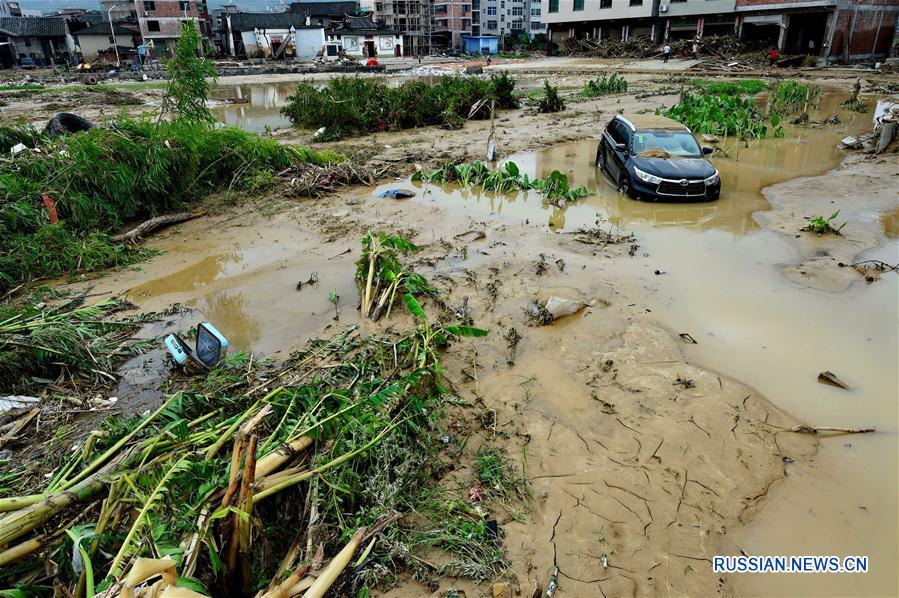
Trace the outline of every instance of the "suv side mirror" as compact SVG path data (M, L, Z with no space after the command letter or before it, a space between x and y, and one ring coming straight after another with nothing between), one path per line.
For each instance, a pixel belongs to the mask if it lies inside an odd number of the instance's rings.
M715 148L707 146L702 146L702 151L703 155L710 155L714 153L715 149Z
M622 143L616 143L614 146L615 151L622 152L626 152L627 148L626 144Z

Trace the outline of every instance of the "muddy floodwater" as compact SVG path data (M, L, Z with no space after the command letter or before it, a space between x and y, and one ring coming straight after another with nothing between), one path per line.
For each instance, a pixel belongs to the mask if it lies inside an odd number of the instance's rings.
M289 119L280 113L280 108L287 104L287 99L296 89L296 83L282 83L234 85L221 85L214 90L213 100L237 102L218 105L213 109L218 120L224 124L236 126L251 132L262 133L267 129L274 130L291 126Z
M745 383L799 420L814 426L877 427L877 434L822 438L817 457L785 462L786 482L771 489L762 509L745 526L723 537L719 554L788 555L868 555L870 572L865 575L761 575L736 578L736 589L748 595L890 595L895 592L897 555L897 378L897 275L884 276L872 285L859 280L843 292L816 291L785 278L782 267L802 262L796 238L761 228L757 217L771 207L766 194L777 193L777 185L796 177L821 175L839 166L845 154L835 146L842 137L868 129L871 115L847 113L838 108L844 96L826 94L814 119L839 113L843 125L807 128L788 126L786 138L749 142L724 139L713 161L722 174L722 199L713 203L664 204L633 201L621 195L594 166L595 138L510 157L529 176L544 176L557 169L568 175L571 185L584 185L595 194L563 208L548 204L537 193L502 195L405 181L351 192L347 199L378 203L377 192L397 185L418 190L412 202L441 211L463 211L478 220L546 226L550 235L597 225L634 232L640 246L633 257L599 261L595 267L571 275L573 280L606 282L675 333L688 332L698 343L684 348L688 360ZM212 231L199 219L153 244L168 254L144 266L142 272L112 275L129 285L128 297L145 310L182 302L200 318L214 321L238 349L270 354L338 324L358 322L352 273L358 245L344 240L319 246L315 234L294 226L244 228L238 223ZM273 84L224 90L249 102L218 107L220 119L253 131L286 126L277 112L294 84ZM899 256L895 210L875 216L883 242L863 255L895 262ZM848 391L817 383L817 373L830 369L851 386ZM333 288L342 299L337 322L327 296ZM349 208L330 215L338 220L352 213ZM296 291L297 282L318 280ZM429 236L427 221L418 227Z

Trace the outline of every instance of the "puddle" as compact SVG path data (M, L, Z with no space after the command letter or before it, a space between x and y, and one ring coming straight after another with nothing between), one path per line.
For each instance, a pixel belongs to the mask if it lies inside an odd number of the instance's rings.
M210 321L229 339L232 349L238 351L252 351L261 356L292 347L333 324L333 308L328 298L331 289L336 289L339 296L346 298L341 311L348 324L357 318L354 310L356 291L352 277L345 277L342 273L353 269L354 254L347 254L332 260L327 259L347 248L330 245L322 248L313 245L314 236L297 230L294 222L282 214L273 218L264 235L255 234L249 239L241 227L224 228L211 235L203 230L209 223L184 225L179 234L161 239L153 245L167 254L145 265L141 272L117 274L124 280L116 284L132 284L125 296L145 311L164 309L171 304L180 303L194 312L196 316L179 324L179 330L185 330L200 321ZM312 273L320 271L319 284L296 290L297 282L307 280Z
M884 228L884 232L888 238L893 239L899 238L899 207L897 207L895 211L884 213L881 217L880 221Z
M296 82L278 83L254 84L216 87L211 97L216 100L244 99L246 103L225 104L215 107L214 111L219 122L239 127L250 132L262 133L268 129L273 130L292 126L289 119L280 113L280 108L287 104L287 98L296 91Z
M609 179L593 167L597 144L595 139L560 145L543 151L519 154L508 157L530 176L546 176L556 169L567 175L572 186L585 186L596 194L562 207L548 206L539 193L531 192L511 196L476 190L464 190L455 186L439 189L432 185L417 184L421 193L414 201L464 205L468 212L486 216L492 214L511 222L546 223L555 230L568 230L593 226L598 212L621 229L629 230L645 225L722 230L737 236L759 229L751 215L770 206L761 193L762 188L797 177L822 174L838 166L845 154L835 146L844 136L865 130L869 125L869 115L842 111L841 105L847 96L843 94L825 94L812 118L820 120L832 114L839 114L844 123L834 126L805 128L787 125L785 138L745 142L727 139L719 144L729 157L719 156L711 159L722 175L722 196L717 202L685 203L657 203L632 200L617 192Z

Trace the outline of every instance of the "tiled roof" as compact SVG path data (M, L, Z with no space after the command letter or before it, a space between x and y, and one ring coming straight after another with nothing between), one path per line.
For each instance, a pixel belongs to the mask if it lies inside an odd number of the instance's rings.
M223 23L228 15L230 17L232 30L237 31L250 31L256 28L263 29L288 29L292 26L297 29L306 28L306 20L304 15L291 13L246 13L242 12L222 15ZM311 28L321 28L313 26Z
M332 2L295 2L290 5L290 13L307 14L314 18L323 17L341 17L345 14L355 14L359 6L359 2L353 1L336 1Z
M65 19L60 17L5 17L0 19L0 32L16 37L65 37Z

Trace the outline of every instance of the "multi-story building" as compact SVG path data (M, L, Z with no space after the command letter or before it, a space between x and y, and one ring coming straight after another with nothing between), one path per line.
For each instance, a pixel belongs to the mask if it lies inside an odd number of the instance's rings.
M137 8L132 0L101 0L101 9L103 14L109 16L113 22L119 22L137 19Z
M548 36L554 41L559 42L568 37L588 37L599 39L611 36L625 39L631 35L647 35L655 39L661 36L656 21L658 14L657 0L541 0L542 22L546 24ZM714 2L727 0L696 0Z
M540 0L481 0L480 23L480 29L481 35L494 35L503 38L509 35L530 35L543 32L540 17ZM532 15L537 17L534 21L537 25L537 30L532 27ZM538 12L534 15L534 7Z
M864 59L887 55L895 41L899 13L899 0L541 0L541 18L547 25L551 38L558 43L571 36L600 39L610 36L622 39L635 35L644 35L659 43L666 39L701 37L714 34L737 34L743 39L776 47L784 54L806 54L819 56L826 61Z
M207 9L205 0L134 0L141 34L145 42L152 41L157 53L163 53L166 49L173 50L181 31L181 23L187 21L192 22L203 37L208 38L210 34L209 14Z
M473 15L472 11L471 0L434 0L432 15L432 36L431 40L434 47L451 48L460 48L462 35L472 35Z
M402 47L405 55L410 56L429 55L432 47L431 37L432 33L432 5L435 0L360 0L360 9L371 13L374 20L391 30L396 30L402 35L403 41Z

